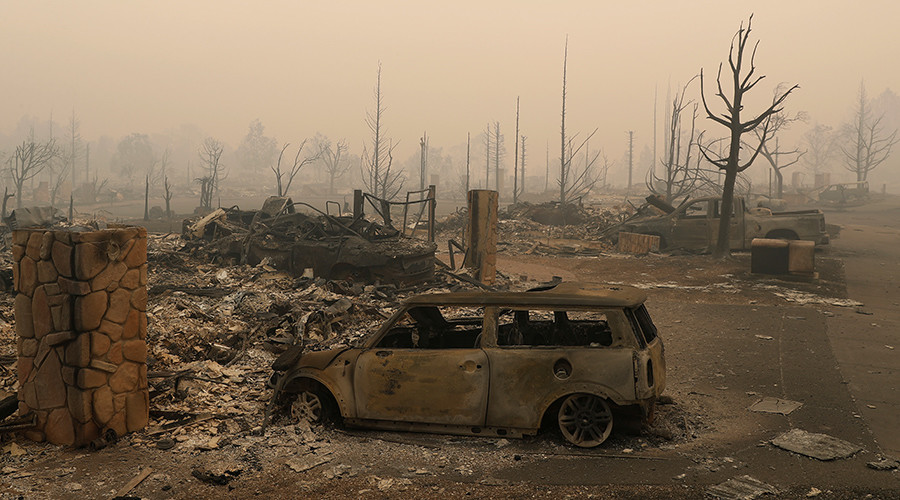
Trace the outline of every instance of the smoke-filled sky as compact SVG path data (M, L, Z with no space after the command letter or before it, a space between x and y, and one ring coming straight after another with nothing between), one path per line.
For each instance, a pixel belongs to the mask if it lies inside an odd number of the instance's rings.
M373 88L379 60L383 68L384 120L388 135L401 144L399 156L412 155L424 130L434 146L452 146L483 130L488 121L500 121L511 149L517 96L521 97L521 133L528 136L532 154L543 159L545 144L558 145L561 76L564 44L568 34L568 82L569 130L586 132L599 127L591 146L602 146L613 160L622 157L628 130L634 130L636 149L651 141L654 91L658 89L660 123L668 87L686 82L702 68L713 77L737 28L753 13L752 40L760 40L756 68L767 77L757 88L746 109L761 109L778 82L798 83L802 88L786 102L789 110L806 110L813 121L835 125L849 118L861 78L874 98L886 88L900 90L900 47L896 28L900 7L895 1L642 1L628 2L507 0L435 2L383 1L86 1L7 1L0 3L0 130L10 132L22 115L66 117L75 109L85 139L172 130L187 122L235 146L257 117L279 141L296 141L320 132L333 138L345 137L357 153L368 136L364 114L373 108ZM713 129L716 125L705 119L701 126ZM699 86L688 95L699 97Z

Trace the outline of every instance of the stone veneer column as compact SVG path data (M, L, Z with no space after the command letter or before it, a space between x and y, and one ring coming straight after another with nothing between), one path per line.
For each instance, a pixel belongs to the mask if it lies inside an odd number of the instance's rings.
M61 230L25 229L13 231L13 267L16 295L15 312L18 341L19 415L34 412L37 417L37 428L25 433L30 439L66 445L85 446L110 428L120 435L145 427L148 421L149 401L146 360L147 240L145 228L121 226L87 232Z

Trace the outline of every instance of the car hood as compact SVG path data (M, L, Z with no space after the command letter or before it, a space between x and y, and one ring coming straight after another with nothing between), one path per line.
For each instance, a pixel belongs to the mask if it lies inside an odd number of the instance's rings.
M306 353L301 356L296 365L297 368L305 368L307 367L322 370L326 367L343 352L350 350L349 346L321 351L315 351Z

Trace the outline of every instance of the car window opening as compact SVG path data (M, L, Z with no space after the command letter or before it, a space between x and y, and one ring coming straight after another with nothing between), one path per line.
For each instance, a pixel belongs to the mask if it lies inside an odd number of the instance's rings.
M643 305L633 310L628 311L627 315L637 338L640 342L642 346L649 344L657 337L657 329L652 321L645 305Z
M385 348L432 349L475 348L482 332L483 310L472 308L458 308L452 311L440 309L436 306L419 306L410 308L398 322L385 335L378 343L377 347Z
M498 346L575 346L608 347L613 344L612 333L605 314L594 311L536 311L518 310L501 312L498 328Z

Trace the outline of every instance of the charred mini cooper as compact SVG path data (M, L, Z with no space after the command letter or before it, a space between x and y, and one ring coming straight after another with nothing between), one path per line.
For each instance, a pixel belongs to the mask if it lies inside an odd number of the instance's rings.
M614 415L631 414L649 417L666 383L663 344L644 304L647 295L631 287L562 283L555 286L523 292L462 292L419 295L409 299L372 335L364 339L359 347L313 352L277 360L272 382L277 398L294 397L291 409L293 415L313 421L339 416L349 426L396 430L513 437L536 434L544 424L557 425L566 441L583 448L603 444L612 431Z

